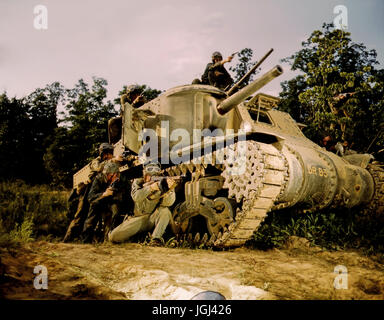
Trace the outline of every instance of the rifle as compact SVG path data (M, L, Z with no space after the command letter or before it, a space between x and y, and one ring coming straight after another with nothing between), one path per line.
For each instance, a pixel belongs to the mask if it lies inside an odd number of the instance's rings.
M114 190L114 192L118 190L119 188L120 179L118 177L117 179L113 181L109 187L113 192Z
M231 87L227 93L228 97L229 96L233 93L236 88L238 88L241 83L249 77L250 77L251 74L256 71L256 70L273 51L275 49L271 48L258 62L258 63L245 74L232 88ZM226 90L225 91L229 88L228 87L224 89Z
M119 187L120 179L118 178L112 182L107 188L108 189L109 189L114 192L119 190ZM103 194L91 202L96 201L98 201L102 199L106 198L106 196L103 196Z
M160 189L163 193L163 191L167 192L174 189L175 188L177 184L176 184L171 188L169 188L167 183L167 179L172 179L177 181L178 183L182 181L186 176L187 175L182 175L178 176L151 176L151 180L145 183L144 186L147 186L152 184L153 183L161 181L160 182Z
M123 151L121 155L121 156L123 160L123 161L127 161L128 162L133 161L137 159L137 156L131 153L131 151Z

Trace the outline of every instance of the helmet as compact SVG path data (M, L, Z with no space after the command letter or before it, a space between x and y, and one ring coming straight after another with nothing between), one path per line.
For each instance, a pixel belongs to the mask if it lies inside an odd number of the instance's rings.
M118 173L119 172L119 168L118 164L112 161L109 161L104 165L103 172L105 175L110 174Z
M204 291L202 292L201 292L192 297L191 300L226 300L226 299L223 295L218 292L212 291Z
M140 93L142 92L142 88L139 85L135 84L136 85L131 85L127 87L126 92L127 94Z
M156 162L150 162L144 165L144 174L153 175L160 173L161 169L161 167L160 163Z
M99 147L99 153L100 155L107 152L113 153L114 148L111 144L107 143L102 143Z
M216 51L212 53L212 58L216 58L217 57L222 59L222 54L220 52Z

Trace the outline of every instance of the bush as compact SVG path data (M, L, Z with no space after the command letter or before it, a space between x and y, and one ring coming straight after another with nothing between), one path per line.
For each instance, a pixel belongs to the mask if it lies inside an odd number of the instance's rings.
M7 234L11 241L25 242L42 235L51 234L56 237L61 237L64 235L69 222L67 216L67 206L68 191L56 191L45 185L39 186L29 186L20 180L9 182L0 182L0 217L1 225L0 232L4 243Z
M306 238L312 243L329 249L350 248L364 248L371 252L384 252L384 219L380 219L365 215L362 211L357 208L351 209L342 208L336 209L332 208L313 213L305 214L299 210L292 208L275 212L271 212L254 235L254 239L249 244L261 249L267 249L275 247L281 247L290 236L297 236Z

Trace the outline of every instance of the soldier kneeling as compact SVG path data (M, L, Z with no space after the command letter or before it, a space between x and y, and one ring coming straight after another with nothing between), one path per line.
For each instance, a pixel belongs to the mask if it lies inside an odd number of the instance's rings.
M134 211L134 217L125 221L111 232L108 237L111 242L122 242L126 241L139 232L145 232L153 230L151 243L156 245L163 243L162 237L169 223L171 223L172 229L175 230L171 212L168 207L172 206L176 198L174 188L178 182L170 177L162 179L152 179L160 175L161 169L159 163L150 163L144 166L143 177L145 178L135 179L133 183L131 195L135 204Z
M98 223L103 224L105 238L110 230L115 218L118 213L118 200L114 198L115 193L119 187L118 185L120 173L118 164L111 160L105 164L102 172L98 174L92 183L88 196L88 200L90 204L89 212L86 220L84 224L83 235L83 241L86 243L91 243L95 233L95 229Z
M89 166L90 168L90 173L88 177L88 181L85 183L80 183L78 187L72 190L71 194L68 201L70 209L69 212L71 222L68 228L65 236L62 242L68 242L73 240L79 236L83 229L83 226L88 214L89 206L87 198L93 181L97 174L102 173L105 163L113 158L114 147L108 143L102 143L99 148L99 155L97 158L93 159Z

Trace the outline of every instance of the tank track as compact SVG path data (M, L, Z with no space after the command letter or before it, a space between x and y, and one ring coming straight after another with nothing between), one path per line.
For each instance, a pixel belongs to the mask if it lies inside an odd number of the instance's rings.
M188 169L192 174L198 172L199 175L204 176L204 170L208 165L212 165L221 170L224 178L223 188L228 190L228 197L235 199L238 204L242 204L241 208L237 208L236 216L231 225L218 234L211 237L210 243L217 247L237 247L242 245L251 238L254 232L256 231L284 190L288 177L288 164L284 156L277 149L272 146L254 141L239 142L212 153L172 167L167 169L169 176L178 175L181 173L185 174ZM224 161L216 164L216 159L224 155Z
M365 214L380 216L384 216L384 169L382 163L381 166L373 164L368 164L367 170L369 171L372 176L374 180L375 187L374 188L374 194L372 199L364 211Z

